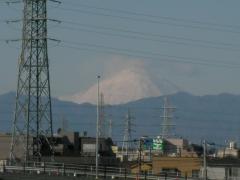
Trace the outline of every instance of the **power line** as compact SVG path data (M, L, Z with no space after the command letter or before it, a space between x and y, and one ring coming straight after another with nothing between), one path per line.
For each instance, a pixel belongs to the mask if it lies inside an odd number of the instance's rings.
M221 50L239 51L238 47L235 46L239 46L238 44L234 44L221 42L217 42L202 40L197 40L189 38L162 35L158 34L147 33L134 31L115 28L105 27L92 25L77 23L72 22L68 21L62 21L65 23L72 24L80 26L85 28L75 28L61 25L60 29L64 29L92 33L102 34L102 35L119 37L136 39L139 40L146 40L161 43L168 43L178 45L203 47L204 48L211 48ZM104 30L117 31L123 33L129 33L132 35L126 34L118 34L110 32L91 30L96 28ZM174 40L178 40L187 41L187 42L172 41L172 39ZM220 45L221 46L227 46L227 48L225 47L216 47ZM205 44L215 45L213 46L209 46ZM156 39L156 37L161 38L163 39ZM86 29L86 27L92 29ZM6 22L8 21L4 21L2 22Z
M73 6L74 8L59 7L57 8L65 11L69 11L81 13L91 13L95 15L98 15L107 16L119 18L130 19L137 21L144 21L152 23L160 23L177 26L195 28L206 29L219 31L223 31L235 33L240 33L240 31L235 31L223 29L218 29L221 28L227 28L240 30L240 26L222 24L218 23L210 22L205 22L196 20L179 18L164 16L155 15L138 12L134 12L118 9L114 9L102 7L98 7L84 4L77 4L79 5L74 4ZM139 16L151 18L151 19L142 19L130 17L122 16L117 16L108 14L100 13L89 11L87 11L75 8L76 6L80 6L80 8L89 9L100 10L102 11L115 13L126 14L133 16ZM190 24L181 25L181 24L168 23L155 20L150 20L153 18L156 19L161 19L169 21L177 22L190 23ZM68 1L67 5L71 4ZM203 27L198 25L204 25Z
M78 3L80 4L75 4L67 2L67 5L71 5L74 7L79 6L90 9L101 10L116 13L127 14L136 16L140 16L157 19L162 19L171 21L189 23L205 25L210 26L214 26L228 28L240 29L240 26L226 24L222 24L213 22L205 22L197 20L191 19L175 18L177 17L162 16L150 14L139 12L130 11L119 9L115 9L103 7L98 7L86 4Z
M198 65L207 66L212 66L220 68L224 68L237 69L240 67L236 66L232 66L215 64L195 62L187 61L181 61L174 59L170 59L155 57L143 56L136 54L123 53L121 52L105 50L92 49L84 47L80 47L65 45L59 45L59 47L73 49L71 50L83 51L87 51L93 53L101 53L114 54L126 56L138 58L148 60L154 60L154 61L158 60L163 62L172 63L182 63Z
M224 61L219 61L207 59L198 58L186 57L177 56L164 54L152 52L137 50L122 48L109 47L104 45L93 44L87 43L81 43L69 41L62 41L65 43L77 45L91 47L103 48L119 51L123 51L133 53L131 52L136 53L151 55L156 56L161 56L169 58L174 58L186 60L185 59L191 60L202 61L207 62L212 61L223 63L227 63ZM234 65L238 65L240 64L236 64Z
M145 40L160 43L166 43L171 44L188 46L193 47L193 46L205 48L211 48L219 50L224 50L235 51L239 52L239 48L235 46L239 46L238 44L234 44L221 42L217 42L201 40L197 40L189 38L180 37L172 36L167 36L158 34L154 34L141 32L127 30L114 28L105 27L75 23L67 21L62 21L69 24L73 24L81 26L85 26L83 28L79 28L64 26L60 25L61 29L65 29L75 31L79 31L91 33L101 34L101 35L118 37L127 38L127 39L132 38L130 39ZM103 31L92 30L93 28L95 29L96 28L104 30L116 31L126 33L128 34L119 34ZM174 40L183 40L181 41L172 41ZM156 37L160 38L162 39L156 39ZM187 42L182 42L182 41L186 41ZM205 44L210 44L210 47L209 45ZM219 47L222 46L224 47Z
M118 12L131 15L143 16L160 19L164 19L178 22L179 21L191 23L207 25L221 27L235 28L238 29L240 28L240 26L229 25L214 23L198 21L194 20L190 20L178 18L172 17L163 16L159 16L148 14L141 13L137 12L132 12L123 10L98 7L82 4L80 4L80 6L86 8L91 9L102 10L116 13L117 12ZM79 11L79 9L63 8L62 7L58 9L67 10L73 11L80 12L81 12L81 10ZM196 26L196 28L202 28L197 26ZM234 32L236 33L240 33L239 30L238 32ZM87 13L92 13L90 12L85 12ZM186 26L188 25L184 25L182 26ZM219 30L221 29L217 29L215 30ZM76 5L73 6L76 7ZM228 31L231 32L233 31ZM82 11L84 12L86 11ZM95 13L94 11L93 13ZM126 18L125 16L124 18ZM154 20L153 22L155 22ZM205 26L204 28L206 28Z
M184 24L178 24L170 22L163 22L156 20L144 19L136 17L125 16L121 16L117 15L103 13L99 12L82 10L82 9L73 8L69 8L59 7L58 9L65 11L67 11L79 13L94 15L99 16L103 16L105 17L116 18L131 21L143 22L157 24L162 24L172 26L180 27L185 28L189 28L202 30L206 30L215 31L232 33L239 34L240 32L240 31L231 30L223 29L212 27L203 27L198 25Z
M199 58L181 57L156 53L155 53L144 51L117 48L94 44L84 43L80 43L68 41L61 41L66 44L74 45L76 46L65 46L67 45L61 46L60 44L60 47L65 47L79 50L90 51L95 51L107 53L118 54L123 55L136 57L144 59L153 60L157 60L175 63L185 63L203 65L213 65L217 67L239 68L240 68L240 64L228 64L228 62L222 61L217 61L213 62L213 60L211 60L203 59ZM100 48L104 50L93 49L89 49L89 47L92 48ZM145 54L150 55L152 56L145 56ZM153 56L157 56L158 57L153 57Z
M219 50L224 50L235 51L239 52L240 49L236 48L220 47L206 45L190 43L188 42L184 42L164 40L152 38L140 36L132 35L119 34L108 32L98 31L90 29L82 28L74 28L65 26L61 26L61 29L64 29L76 31L80 31L90 33L94 33L103 35L107 36L111 36L125 38L129 39L129 38L133 39L142 40L146 40L159 43L168 43L178 45L190 46L193 47L193 46L205 48L211 48ZM160 38L167 39L171 39L167 37L162 37ZM233 44L232 46L234 46Z
M181 40L185 41L201 43L206 44L216 45L229 46L233 47L240 46L240 44L235 44L223 42L216 42L207 40L195 39L183 37L175 36L165 35L150 33L141 32L133 30L129 30L124 28L116 28L110 27L100 26L89 24L80 23L76 22L68 21L63 20L62 22L68 24L74 25L82 27L86 27L94 29L99 29L112 31L116 32L115 31L124 33L128 33L136 35L137 34L143 36L148 36L154 38L164 38L168 39ZM71 28L73 27L69 27L67 28Z

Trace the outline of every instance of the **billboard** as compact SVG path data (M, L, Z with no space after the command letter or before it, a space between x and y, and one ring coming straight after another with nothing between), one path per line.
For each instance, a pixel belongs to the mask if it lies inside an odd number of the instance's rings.
M154 140L153 138L153 142L152 149L155 150L163 150L164 148L164 144L163 139L159 138L155 138Z

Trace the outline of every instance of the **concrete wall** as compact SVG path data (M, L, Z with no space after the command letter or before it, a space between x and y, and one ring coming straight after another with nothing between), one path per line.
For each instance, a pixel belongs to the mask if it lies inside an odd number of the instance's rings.
M225 178L225 168L221 167L207 167L207 175L209 179L211 179L224 180Z

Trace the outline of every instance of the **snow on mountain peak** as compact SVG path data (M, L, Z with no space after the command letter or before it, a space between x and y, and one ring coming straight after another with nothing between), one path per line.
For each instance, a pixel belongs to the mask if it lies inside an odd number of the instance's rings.
M138 100L144 98L151 97L155 97L163 95L158 85L152 81L150 76L148 74L144 69L130 68L129 69L125 69L113 76L107 79L100 81L100 92L104 94L104 100L106 104L116 105L117 104L123 104L131 101ZM62 98L61 99L72 101L78 103L83 103L87 102L89 103L96 104L97 100L97 83L91 87L85 92L81 93L81 92L74 95Z

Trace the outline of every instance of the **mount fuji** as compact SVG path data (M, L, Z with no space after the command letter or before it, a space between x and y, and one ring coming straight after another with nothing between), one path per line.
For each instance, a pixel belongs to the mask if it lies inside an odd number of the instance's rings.
M168 94L172 94L177 92L177 88L174 84L164 79L157 79L149 74L142 68L129 68L121 71L109 78L105 79L100 82L100 92L104 94L104 100L106 104L116 105L119 104L124 104L133 101L145 98L152 97L157 97ZM83 103L87 103L96 104L97 98L97 84L95 84L86 91L77 93L69 96L61 97L58 99L74 102L79 104Z

